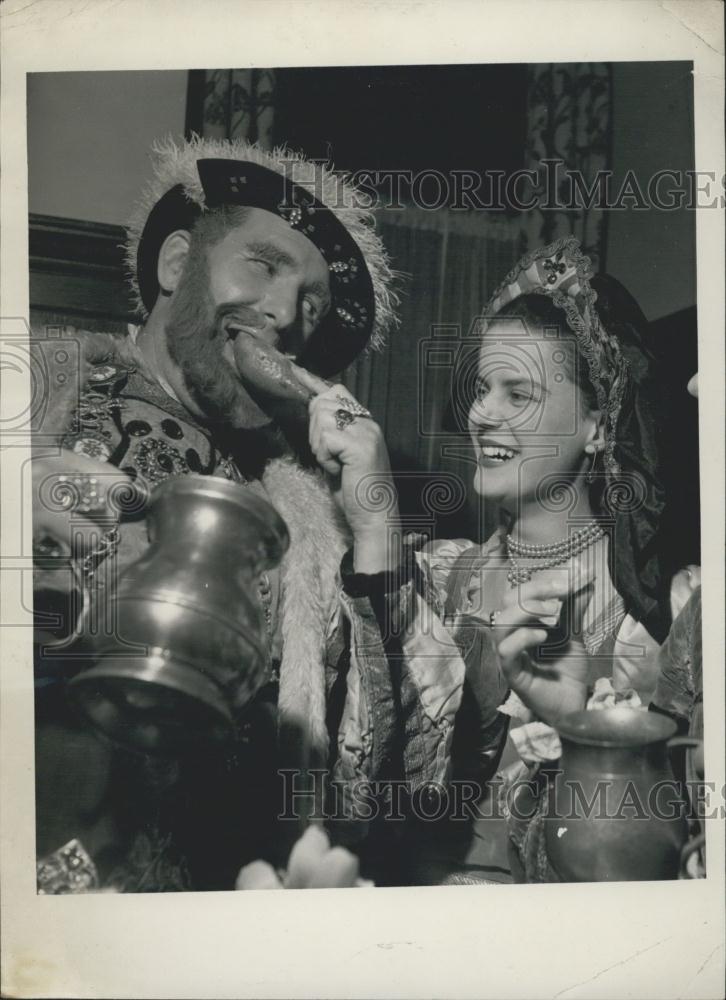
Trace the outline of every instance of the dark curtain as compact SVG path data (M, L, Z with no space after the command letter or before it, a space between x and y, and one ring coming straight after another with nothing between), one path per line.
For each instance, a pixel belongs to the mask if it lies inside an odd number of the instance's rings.
M399 213L390 212L381 216L378 227L395 266L407 273L401 284L401 326L392 333L387 350L366 354L344 374L344 382L380 423L387 439L401 500L401 508L410 529L476 538L492 529L494 511L482 523L478 499L471 489L473 453L465 434L443 433L442 422L449 402L454 364L469 342L468 332L496 284L516 260L518 231L513 224L497 215L458 216L445 212L430 213L409 209Z

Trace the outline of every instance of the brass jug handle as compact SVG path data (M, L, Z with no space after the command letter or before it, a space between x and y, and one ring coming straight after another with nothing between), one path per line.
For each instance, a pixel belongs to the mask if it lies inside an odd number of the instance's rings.
M703 745L703 740L695 737L685 736L678 736L668 740L667 745L668 749L681 747L696 748Z
M703 739L689 736L678 736L669 740L667 743L668 750L683 747L695 751L693 761L693 765L697 776L701 781L704 777L705 767L703 754L704 744Z
M702 832L689 840L683 847L680 854L679 879L691 879L692 876L688 874L686 867L686 862L691 855L701 850L705 847L705 833Z

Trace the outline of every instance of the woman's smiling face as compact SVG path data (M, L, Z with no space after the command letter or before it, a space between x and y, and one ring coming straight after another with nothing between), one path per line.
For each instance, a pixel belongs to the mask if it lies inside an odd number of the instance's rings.
M476 397L469 411L468 427L478 460L473 486L481 496L506 501L531 499L548 482L578 479L586 465L585 445L597 437L598 414L586 404L573 373L577 364L586 364L580 356L573 335L560 335L556 330L533 329L519 317L494 320L484 336L478 358Z

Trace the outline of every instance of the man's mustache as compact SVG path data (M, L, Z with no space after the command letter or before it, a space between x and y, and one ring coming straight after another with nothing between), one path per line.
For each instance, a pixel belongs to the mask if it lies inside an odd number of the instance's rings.
M254 330L262 330L266 324L265 318L261 316L258 312L250 307L233 303L223 303L215 309L212 337L220 336L233 326L245 327Z

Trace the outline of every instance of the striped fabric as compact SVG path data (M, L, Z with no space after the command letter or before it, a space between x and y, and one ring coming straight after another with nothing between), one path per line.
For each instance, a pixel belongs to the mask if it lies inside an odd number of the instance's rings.
M625 606L622 597L616 593L601 614L592 621L588 622L588 612L586 612L583 633L583 641L588 654L595 655L607 639L616 635L625 615Z

